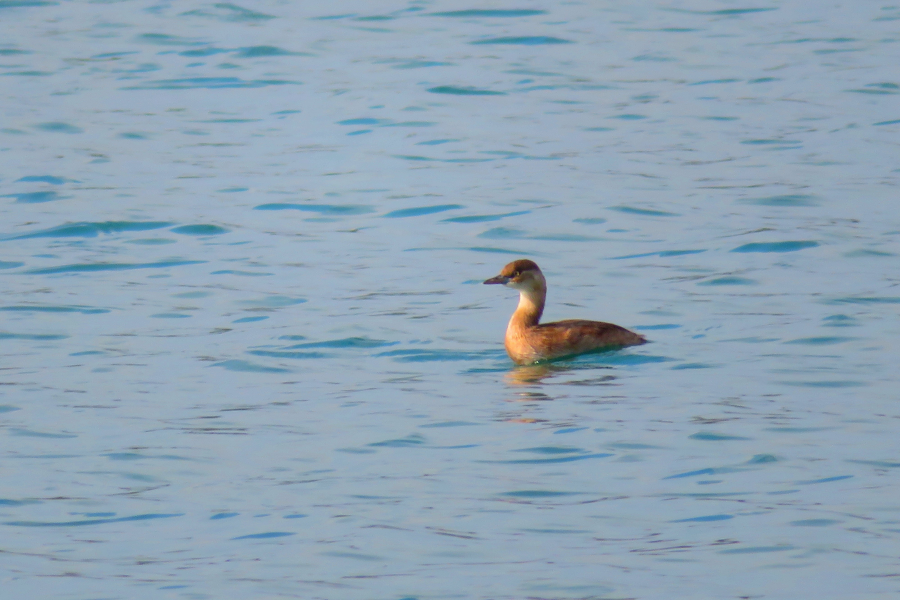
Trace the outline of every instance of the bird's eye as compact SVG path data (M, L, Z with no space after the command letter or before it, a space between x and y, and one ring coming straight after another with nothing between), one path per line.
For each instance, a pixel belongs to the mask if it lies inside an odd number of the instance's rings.
M519 271L515 271L512 275L511 277L514 278L518 277L520 274L520 272Z

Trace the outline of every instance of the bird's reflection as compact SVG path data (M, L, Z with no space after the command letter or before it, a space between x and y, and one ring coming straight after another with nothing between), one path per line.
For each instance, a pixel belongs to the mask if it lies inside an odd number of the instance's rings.
M511 369L504 374L504 378L507 384L512 387L538 387L557 377L570 373L574 375L581 373L587 374L598 369L602 369L608 374L598 377L591 377L584 379L574 379L568 378L563 381L557 382L561 385L573 385L586 386L603 384L615 380L615 376L608 373L612 368L605 365L601 366L572 363L541 363L533 365L519 366Z
M551 378L554 374L563 372L570 371L571 367L563 365L550 363L541 363L532 365L518 366L513 368L503 375L507 384L514 387L525 387L538 385Z
M504 380L510 388L510 395L506 398L506 402L516 404L516 408L511 407L502 415L501 420L524 423L544 423L546 419L537 418L534 413L540 414L543 410L540 405L546 402L555 400L566 389L557 386L588 386L607 385L616 378L608 373L611 368L607 366L589 365L574 363L555 363L543 363L515 367L504 373ZM567 374L576 375L580 373L595 375L598 368L608 372L600 377L577 378L563 377ZM553 378L561 378L559 382L553 382ZM551 390L556 393L551 395Z

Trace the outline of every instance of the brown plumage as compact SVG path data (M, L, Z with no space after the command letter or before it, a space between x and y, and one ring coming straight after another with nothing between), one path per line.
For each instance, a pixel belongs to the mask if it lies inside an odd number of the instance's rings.
M510 321L505 335L505 347L511 359L518 364L529 364L604 349L642 344L647 341L643 336L615 324L584 320L567 320L544 324L538 323L544 308L547 288L545 279L539 267L532 260L520 259L506 265L496 277L486 280L484 284L502 284L520 291L519 304Z

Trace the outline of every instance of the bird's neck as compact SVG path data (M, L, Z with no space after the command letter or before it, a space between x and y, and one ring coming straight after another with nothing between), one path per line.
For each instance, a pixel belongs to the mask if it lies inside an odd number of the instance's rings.
M519 328L530 327L538 325L541 316L545 305L546 289L536 289L534 290L520 290L519 303L509 323L509 328Z

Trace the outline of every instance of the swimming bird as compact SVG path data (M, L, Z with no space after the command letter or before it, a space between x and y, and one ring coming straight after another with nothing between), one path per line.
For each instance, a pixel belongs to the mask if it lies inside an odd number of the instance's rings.
M517 364L524 365L604 349L609 349L646 343L644 336L614 324L585 320L567 320L543 324L539 323L545 304L547 285L543 274L537 264L527 259L520 259L507 264L498 275L483 282L485 284L499 284L519 290L520 295L518 305L509 322L505 337L505 347L511 359Z

